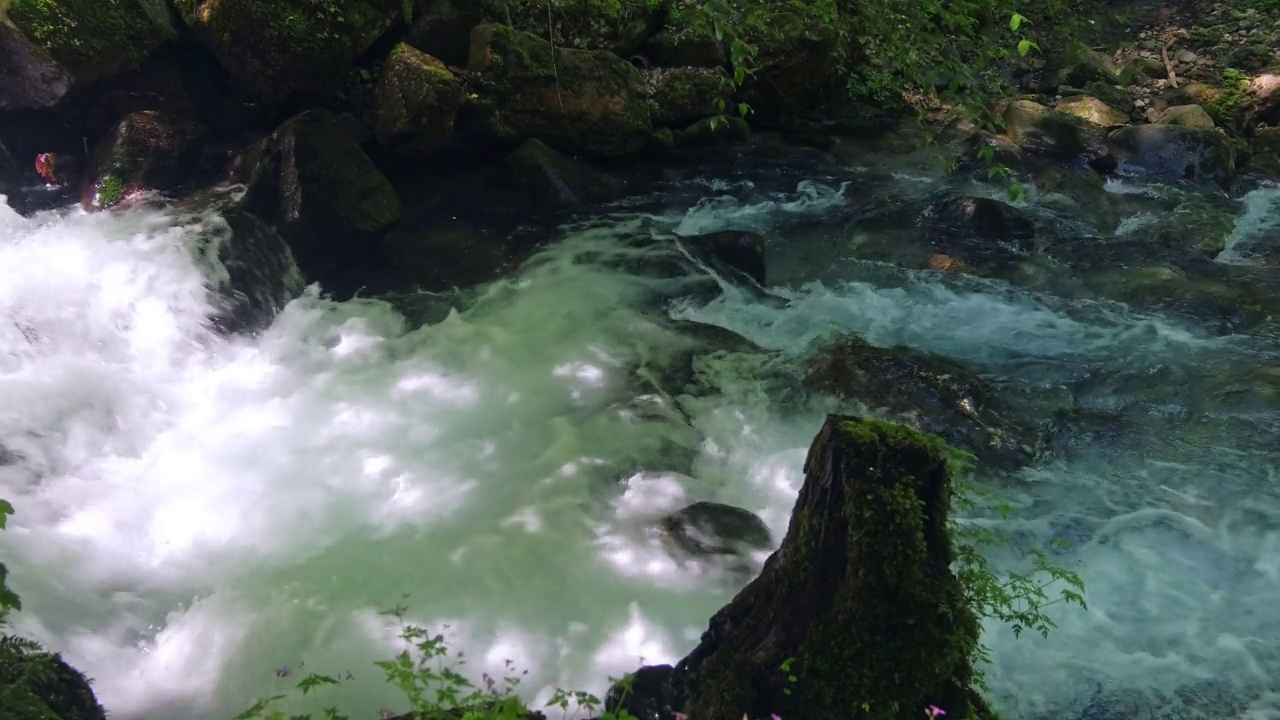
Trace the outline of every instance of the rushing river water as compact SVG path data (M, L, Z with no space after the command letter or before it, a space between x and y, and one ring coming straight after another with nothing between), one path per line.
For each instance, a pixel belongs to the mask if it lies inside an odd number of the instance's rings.
M509 279L453 296L454 313L416 329L389 305L372 299L333 303L311 289L255 337L222 337L210 330L207 281L220 271L199 245L222 222L216 214L180 216L150 208L97 216L62 210L24 219L0 204L0 491L18 510L0 544L25 607L16 629L44 641L93 678L101 700L118 720L225 719L282 685L277 667L352 675L343 688L297 710L335 702L358 718L401 706L370 663L398 651L395 625L377 611L405 602L411 621L447 631L474 671L528 668L521 690L543 700L554 686L604 691L608 676L683 656L741 579L672 558L647 529L663 513L704 498L756 511L780 538L801 480L802 458L829 405L781 402L757 373L763 361L784 363L834 328L882 346L902 344L958 359L987 376L1032 414L1068 404L1084 417L1058 433L1059 452L1000 483L1014 510L999 526L1028 548L1061 536L1073 543L1054 558L1086 579L1089 608L1053 607L1059 627L1045 640L989 625L991 698L1010 717L1280 717L1280 337L1273 320L1225 321L1221 292L1163 303L1134 301L1125 279L1091 282L1153 211L1133 206L1110 236L1091 233L1025 199L1051 247L1027 268L986 277L905 268L899 260L919 213L914 205L944 184L934 176L843 171L816 177L785 173L682 181L569 226ZM652 270L680 253L673 236L731 227L759 229L769 236L770 293L689 294L698 281ZM1233 207L1237 225L1208 273L1222 287L1280 298L1266 259L1279 243L1280 189L1258 188ZM699 356L692 384L668 386L693 344L678 319L731 329L764 349ZM1188 196L1184 190L1116 181L1106 191L1116 197Z

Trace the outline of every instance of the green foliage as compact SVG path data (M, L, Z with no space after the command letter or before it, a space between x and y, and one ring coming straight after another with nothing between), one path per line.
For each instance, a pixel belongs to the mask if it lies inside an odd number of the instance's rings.
M13 611L21 610L21 603L19 597L7 585L7 567L0 561L0 629L5 626L8 614ZM6 527L7 518L15 512L13 506L7 501L0 499L0 531Z
M1220 86L1222 91L1211 99L1204 103L1204 109L1219 125L1230 126L1236 114L1247 101L1249 78L1247 74L1235 68L1225 68L1222 73Z
M1029 550L1031 569L1025 572L1014 572L1002 577L993 570L983 553L985 549L1007 545L1009 541L990 529L977 524L966 524L953 519L950 530L955 550L954 570L964 588L966 601L981 618L992 618L1010 626L1016 637L1029 630L1047 638L1055 624L1046 612L1047 608L1060 603L1073 604L1086 609L1084 582L1077 573L1052 564L1042 549ZM983 504L995 507L1002 518L1007 518L1012 510L996 493L968 481L957 482L954 501L957 509L973 509ZM973 467L973 458L962 451L953 451L951 462L957 477ZM990 649L980 643L977 660L989 661ZM979 666L975 671L975 681L979 687L986 688ZM1050 549L1062 548L1065 541L1055 540Z

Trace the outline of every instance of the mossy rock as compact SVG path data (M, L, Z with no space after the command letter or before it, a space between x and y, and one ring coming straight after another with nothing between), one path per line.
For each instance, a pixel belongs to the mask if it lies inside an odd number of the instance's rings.
M946 450L938 441L903 427L853 416L828 416L805 461L805 477L785 539L758 576L712 619L697 648L677 665L671 682L684 700L683 712L700 720L728 720L775 715L792 720L915 720L932 704L957 717L990 717L970 686L980 630L959 579L951 572L953 552L947 524L952 490Z
M1159 112L1156 118L1156 123L1203 129L1212 129L1216 126L1213 119L1200 105L1189 104L1171 106Z
M407 38L409 43L451 64L460 65L466 63L471 29L486 24L508 25L514 29L535 34L563 48L608 51L624 56L636 50L660 25L665 3L652 0L554 0L549 16L547 0L425 0L421 9L415 13Z
M482 25L473 30L468 69L481 75L483 80L472 108L470 130L502 140L515 140L535 137L560 150L609 157L634 154L649 146L654 132L642 72L612 52L554 48L540 37L498 25Z
M660 527L667 537L682 551L694 556L741 555L753 550L770 549L774 542L768 527L758 516L744 509L720 503L699 501L668 515L661 520Z
M621 194L627 186L623 181L556 151L537 139L528 139L504 160L505 179L513 186L522 190L544 207L568 207Z
M673 140L676 147L710 147L736 143L744 143L750 139L751 133L749 124L738 116L717 116L697 121L674 134Z
M1129 60L1120 71L1116 81L1119 85L1128 86L1142 83L1148 80L1166 78L1167 72L1161 63L1152 59L1139 56Z
M399 20L403 6L400 0L173 0L197 39L208 48L246 92L265 105L289 105L323 99L338 89L348 66Z
M342 267L367 250L376 235L400 219L403 207L395 191L333 112L316 108L294 116L281 125L272 136L251 151L250 170L244 202L246 209L272 222L291 247L304 273L311 281Z
M0 94L0 107L50 108L75 85L114 75L137 66L161 45L178 37L164 0L11 0L0 3Z
M647 94L654 125L668 127L685 126L702 118L718 114L727 106L734 89L726 72L719 68L704 68L684 67L680 68L661 68L645 72Z
M374 96L374 133L380 145L391 152L411 157L426 157L445 145L453 132L458 112L465 100L461 83L441 61L402 42L389 55L377 83Z

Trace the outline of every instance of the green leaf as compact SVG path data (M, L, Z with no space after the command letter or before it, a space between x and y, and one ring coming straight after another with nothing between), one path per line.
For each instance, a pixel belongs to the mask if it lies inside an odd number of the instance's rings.
M1011 30L1016 32L1024 22L1029 22L1025 17L1019 13L1015 12L1011 16L1009 25Z
M1020 56L1026 56L1032 48L1038 49L1038 46L1032 41L1027 39L1023 39L1017 43L1017 50Z
M6 520L7 516L14 514L14 507L7 501L0 498L0 529L4 529L6 525Z

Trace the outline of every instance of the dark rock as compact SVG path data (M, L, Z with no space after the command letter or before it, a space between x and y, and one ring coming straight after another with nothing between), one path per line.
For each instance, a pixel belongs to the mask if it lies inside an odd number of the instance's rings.
M665 28L646 43L647 53L658 66L675 67L719 68L727 65L728 61L723 42L717 39L711 27L700 23L682 23L678 26Z
M537 36L497 25L481 25L473 31L468 70L481 74L485 82L472 109L472 130L504 141L535 137L560 150L603 156L618 156L636 153L649 145L653 130L641 70L608 51L558 50Z
M1249 81L1248 89L1258 120L1273 125L1280 125L1280 72L1260 74Z
M535 138L526 141L505 160L508 181L528 194L536 201L545 205L567 207L615 196L625 190L626 185L622 180L561 154Z
M727 230L699 235L682 237L681 240L700 254L713 258L716 262L743 274L762 287L766 284L765 248L765 239L761 234L748 231Z
M1182 179L1201 182L1214 182L1225 187L1230 183L1234 169L1234 153L1225 136L1213 130L1166 125L1151 124L1126 127L1113 132L1109 138L1115 147L1122 171L1147 174L1170 179Z
M721 113L721 107L728 109L727 104L734 89L727 74L720 68L711 69L685 67L681 68L659 68L645 73L647 92L654 126L685 126L701 118Z
M371 250L374 237L401 218L402 207L397 193L330 110L309 110L286 121L271 136L251 150L246 159L247 172L244 208L273 223L289 244L301 269L310 281L339 269Z
M114 206L134 194L148 191L167 192L177 190L192 179L198 164L200 145L207 131L199 124L151 111L142 111L128 115L117 123L99 143L94 153L81 202L88 208L98 210Z
M569 0L555 4L554 16L549 21L547 4L541 0L426 0L415 14L406 41L452 65L463 65L467 61L470 33L474 27L485 24L509 25L516 30L535 34L561 48L607 51L625 57L639 48L644 39L657 29L664 9L663 4L641 0L621 0L603 3L586 0Z
M674 714L681 709L681 699L677 694L672 683L673 667L668 665L642 667L630 676L626 682L613 685L605 696L605 711L617 715L626 712L637 720L674 720Z
M769 529L759 517L747 510L715 502L699 501L667 516L661 521L660 526L668 538L682 551L697 556L739 554L752 550L772 548L773 540Z
M1040 87L1042 92L1053 93L1061 86L1081 88L1093 81L1118 82L1121 72L1109 56L1087 48L1082 48L1073 52L1052 54L1047 60Z
M259 101L267 105L280 106L327 98L338 90L345 69L398 21L403 3L386 0L331 0L319 8L309 0L175 0L175 5L197 39L208 48L242 88Z
M941 201L933 207L927 237L938 253L961 261L976 268L1028 256L1036 250L1034 225L1020 210L1006 203L989 198L969 196L952 196Z
M1250 166L1262 172L1274 177L1280 178L1280 127L1267 127L1258 129L1251 141L1251 151Z
M471 287L498 279L521 259L522 253L506 244L502 235L476 227L459 219L434 215L423 219L411 219L392 229L382 240L380 252L386 263L383 280L398 289L438 292Z
M446 144L453 132L458 112L464 100L461 82L437 59L402 43L391 52L379 78L374 98L374 132L380 144L389 151L411 157L424 157L438 150Z
M1162 79L1167 77L1167 72L1161 63L1153 59L1137 56L1129 60L1121 70L1117 78L1118 84L1126 86L1142 83L1147 80Z
M941 437L950 444L974 454L981 463L1003 469L1015 469L1033 461L1039 441L1035 431L1005 417L1004 410L988 384L972 371L949 359L902 347L888 348L875 347L857 338L843 338L819 348L806 360L803 384L808 390L859 403L875 412L920 431Z
M0 109L40 109L53 107L73 88L136 66L158 47L177 36L167 4L160 0L117 0L113 2L80 2L76 0L15 0L0 7Z
M906 428L847 416L829 416L810 450L804 467L806 476L785 538L757 578L713 617L697 648L676 666L672 683L684 700L682 710L698 720L737 720L743 716L814 720L862 716L864 707L883 708L885 718L913 720L931 703L961 717L990 715L970 685L973 681L972 662L980 631L978 621L950 567L953 554L947 527L951 479L943 447Z
M1222 61L1226 66L1249 72L1259 72L1276 64L1277 56L1275 48L1261 44L1251 43L1234 48Z
M841 23L834 4L812 0L797 2L774 2L744 3L741 24L744 41L756 47L756 54L739 90L738 99L751 106L753 122L769 125L788 123L798 115L813 109L832 93L838 73L841 44ZM856 56L856 49L845 49L851 55Z
M225 275L216 278L213 289L219 298L219 310L213 319L215 326L224 333L253 333L265 329L288 303L302 294L305 282L295 263L288 245L280 235L264 221L245 212L229 207L220 209L219 220L207 221L201 239L203 252L215 256L225 270Z

